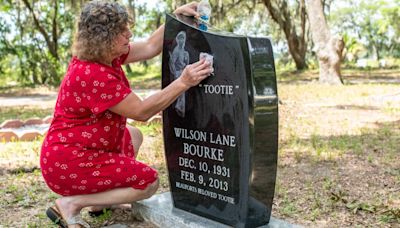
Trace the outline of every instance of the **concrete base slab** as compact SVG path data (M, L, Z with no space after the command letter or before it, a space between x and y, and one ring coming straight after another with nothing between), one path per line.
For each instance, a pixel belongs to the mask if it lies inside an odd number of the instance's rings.
M226 225L179 209L173 207L173 204L170 192L166 192L161 194L155 195L149 199L133 203L132 206L132 210L135 216L140 217L160 227L187 228L226 228L231 227ZM291 224L286 222L282 220L276 219L271 217L269 224L259 228L300 228L301 226Z

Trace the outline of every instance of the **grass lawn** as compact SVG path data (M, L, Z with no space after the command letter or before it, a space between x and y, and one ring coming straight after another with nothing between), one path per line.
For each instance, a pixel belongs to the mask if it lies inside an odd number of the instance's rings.
M127 72L127 76L130 83L133 89L160 89L161 87L161 69L160 71L161 66L155 65L151 65L147 68L142 65L138 63L132 65L132 72Z
M400 84L392 82L400 79L400 70L357 71L345 69L345 86L333 86L321 85L316 82L317 72L305 72L298 74L282 74L278 84L280 103L280 134L277 184L272 216L309 227L397 227L400 222ZM41 178L38 159L41 141L0 143L0 219L0 226L11 227L53 227L44 214L46 208L51 205L57 196L48 190ZM138 127L145 133L145 140L140 152L139 159L152 165L159 170L161 185L159 192L168 191L169 185L163 149L161 124L144 125L139 123ZM132 227L151 227L151 225L138 222L126 211L118 211L98 219L90 219L84 211L84 217L95 227L99 227L117 222L128 224ZM0 109L0 114L17 112L18 107L13 110ZM31 115L38 115L40 107L31 107ZM148 79L155 85L159 78Z
M8 106L4 107L0 106L0 125L3 121L11 119L16 119L25 120L31 118L44 118L44 117L53 115L53 108L40 108L33 106L27 105L23 105L25 106L16 106L12 107Z

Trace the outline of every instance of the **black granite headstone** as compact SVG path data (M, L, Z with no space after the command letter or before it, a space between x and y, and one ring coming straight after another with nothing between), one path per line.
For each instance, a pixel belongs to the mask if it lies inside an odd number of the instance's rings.
M162 84L163 88L179 77L185 66L199 61L200 56L213 56L214 75L206 79L197 86L188 90L163 112L163 128L165 149L172 197L175 207L236 227L255 227L267 224L270 218L275 185L277 156L278 124L278 105L276 79L271 42L266 38L250 38L220 31L210 30L206 32L197 29L195 20L191 18L167 15L164 38L162 74Z

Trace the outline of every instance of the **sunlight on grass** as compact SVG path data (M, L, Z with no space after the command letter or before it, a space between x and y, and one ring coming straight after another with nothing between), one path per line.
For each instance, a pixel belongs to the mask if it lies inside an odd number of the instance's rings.
M34 167L39 167L39 162L40 150L42 141L42 137L38 138L40 139L31 142L19 141L4 143L0 143L0 163L2 166L6 166L10 169L16 169L21 168L30 169Z
M162 132L162 127L161 123L157 122L153 123L154 122L147 124L137 124L136 127L140 129L143 135L148 136L160 136L160 135Z
M400 143L400 133L394 129L389 125L385 125L377 130L370 128L365 128L361 130L361 134L357 135L344 135L325 137L314 133L308 138L300 138L296 135L290 135L288 139L285 141L285 145L281 149L281 154L285 154L289 151L293 151L297 162L302 159L297 156L312 156L319 160L334 160L341 157L347 153L358 155L363 155L367 151L385 151L385 153L389 155L394 153L398 150Z
M26 106L6 107L1 107L0 105L0 124L4 121L10 119L19 119L24 120L37 117L38 118L43 118L45 117L53 114L53 108L44 108L32 106Z
M146 68L145 66L139 64L135 64L133 65L132 66L132 72L128 72L127 75L129 81L132 86L133 89L157 89L161 88L161 66L160 66L156 64L151 65Z

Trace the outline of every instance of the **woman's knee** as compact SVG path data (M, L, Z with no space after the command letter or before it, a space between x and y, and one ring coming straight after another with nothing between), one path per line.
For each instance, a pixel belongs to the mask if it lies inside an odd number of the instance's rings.
M143 141L143 135L141 131L137 128L132 126L127 125L127 127L130 133L131 137L132 144L134 147L135 153L136 155Z

